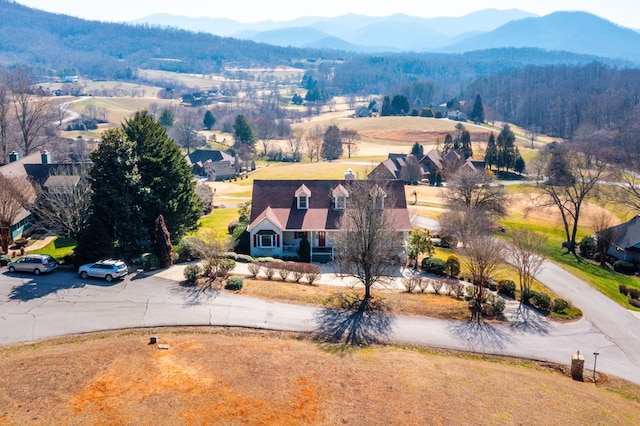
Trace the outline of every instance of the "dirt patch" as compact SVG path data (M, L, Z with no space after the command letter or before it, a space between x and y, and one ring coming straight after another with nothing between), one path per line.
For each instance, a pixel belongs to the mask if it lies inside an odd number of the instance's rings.
M344 350L338 346L316 343L301 335L235 329L181 328L172 329L120 331L55 339L27 345L13 345L0 349L0 388L0 423L12 425L159 424L283 424L481 424L564 424L568 420L577 424L638 424L640 419L640 388L602 375L598 384L571 381L560 366L545 366L528 361L391 346ZM167 351L148 344L150 333L157 333L159 340L171 345Z

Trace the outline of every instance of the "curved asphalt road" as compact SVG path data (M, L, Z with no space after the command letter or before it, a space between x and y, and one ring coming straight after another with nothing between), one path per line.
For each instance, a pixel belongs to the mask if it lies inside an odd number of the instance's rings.
M73 272L59 270L52 274L37 276L0 273L0 344L31 341L56 336L124 328L194 325L234 326L308 332L317 331L317 320L321 309L266 301L224 292L198 291L157 275L170 276L166 272L142 277L131 276L122 281L109 283L99 280L82 280ZM590 294L586 284L571 280L559 271L548 266L540 277L544 282L548 276L560 286L549 285L561 295L570 299L585 312L587 319L567 324L550 323L529 310L516 311L517 304L509 304L510 323L478 325L474 323L445 321L428 318L401 316L393 317L389 340L436 347L513 356L569 364L572 354L579 349L586 359L585 367L593 368L593 351L599 351L598 370L619 376L640 384L639 340L637 333L640 320L598 293Z

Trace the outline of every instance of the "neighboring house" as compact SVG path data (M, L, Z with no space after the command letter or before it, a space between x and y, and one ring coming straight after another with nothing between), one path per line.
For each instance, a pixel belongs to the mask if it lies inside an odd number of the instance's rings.
M9 163L0 167L0 173L6 177L21 178L27 179L39 189L50 190L60 190L61 187L66 186L66 187L76 185L79 179L78 172L82 167L88 167L88 163L53 163L51 155L48 151L38 151L21 158L17 152L10 153L9 158ZM22 209L22 211L14 221L11 228L11 235L12 239L21 238L26 231L32 226L33 222L31 212L27 209Z
M474 160L470 157L464 160L456 151L450 151L443 158L436 149L432 149L419 159L411 154L398 154L390 153L387 159L380 163L369 175L378 179L401 179L406 181L408 176L414 175L411 173L403 173L406 167L410 157L414 157L417 161L420 171L420 182L428 182L432 185L438 183L439 177L448 165L454 166L457 170L464 169L476 170L485 168L484 162Z
M349 189L352 176L346 176L347 180L255 180L253 186L250 223L247 230L250 234L250 254L255 257L271 257L297 260L300 243L304 238L311 244L311 262L327 262L333 260L333 250L332 235L339 230L343 212L349 202ZM407 208L403 182L398 180L385 181L386 199L391 201L383 206L393 214L393 222L404 244L411 229L411 225Z
M603 232L612 230L614 237L611 245L608 251L608 255L620 260L623 260L636 263L640 263L640 215L636 215L633 219L625 223L609 228Z
M219 150L199 150L197 149L185 157L192 168L193 173L197 176L203 176L212 181L219 181L234 178L242 172L242 162L238 156L233 157Z

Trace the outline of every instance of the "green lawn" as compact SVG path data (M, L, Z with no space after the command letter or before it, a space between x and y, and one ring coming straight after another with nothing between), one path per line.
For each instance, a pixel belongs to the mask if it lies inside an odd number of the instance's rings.
M198 223L198 230L190 234L192 236L196 236L200 233L206 230L213 230L217 238L224 239L230 237L227 231L229 223L235 220L238 220L239 214L239 208L220 208L218 209L213 209L211 213L201 218Z
M60 261L62 261L65 256L72 254L76 246L76 242L73 238L69 238L58 237L42 248L29 252L36 254L46 254L51 256Z

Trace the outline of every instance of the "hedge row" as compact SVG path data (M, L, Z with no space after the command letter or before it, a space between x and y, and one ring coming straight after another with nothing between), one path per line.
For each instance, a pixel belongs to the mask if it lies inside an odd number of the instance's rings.
M317 265L309 263L295 262L271 261L259 263L255 262L249 263L248 268L251 277L255 279L261 272L270 281L275 275L279 276L282 281L286 281L290 275L294 282L298 283L304 278L310 286L322 276L321 268Z

